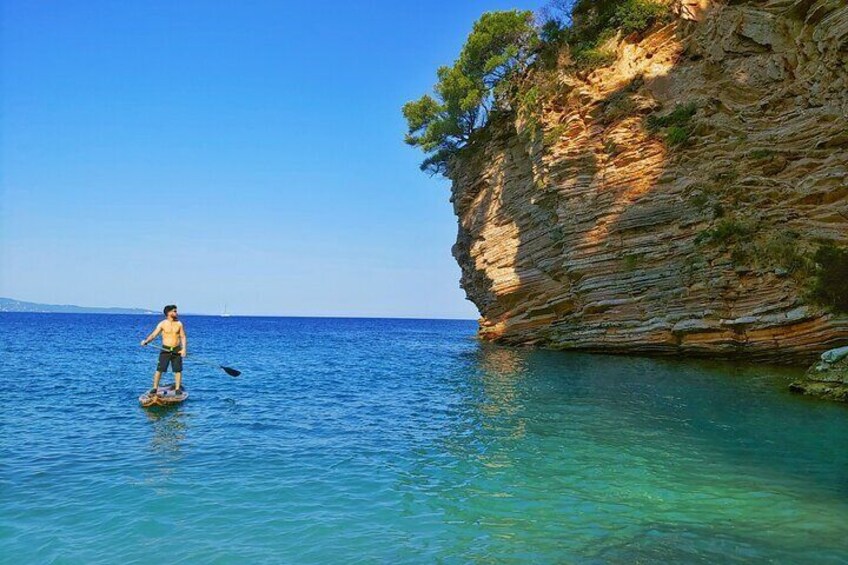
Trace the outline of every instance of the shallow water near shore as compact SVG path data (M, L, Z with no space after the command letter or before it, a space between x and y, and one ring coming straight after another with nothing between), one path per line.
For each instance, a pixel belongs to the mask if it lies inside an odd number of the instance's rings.
M238 380L187 358L185 379L191 398L179 407L156 411L140 409L136 397L149 386L156 352L136 345L158 319L144 316L0 314L0 346L5 397L0 445L0 563L212 562L517 562L848 562L848 407L794 396L785 387L801 370L724 363L620 357L505 348L477 342L471 321L186 317L190 352L243 370Z

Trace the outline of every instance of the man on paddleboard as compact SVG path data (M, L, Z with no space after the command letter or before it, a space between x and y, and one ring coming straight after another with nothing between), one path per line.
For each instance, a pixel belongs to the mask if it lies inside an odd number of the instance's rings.
M178 319L177 305L166 305L164 309L165 320L161 321L150 335L140 342L142 346L146 346L158 336L162 334L162 345L163 351L160 352L157 368L154 372L152 394L156 393L162 373L167 371L169 364L174 374L176 393L182 392L181 382L183 359L186 355L187 345L186 333L183 324Z

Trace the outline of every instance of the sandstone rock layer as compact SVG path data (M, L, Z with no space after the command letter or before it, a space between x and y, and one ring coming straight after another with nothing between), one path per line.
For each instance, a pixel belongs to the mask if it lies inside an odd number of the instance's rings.
M491 126L492 136L480 150L463 156L451 170L452 200L460 224L454 255L462 268L462 287L481 312L480 337L500 342L621 353L679 354L807 363L824 350L848 343L848 316L830 313L808 299L809 274L798 268L823 241L848 245L848 6L843 0L781 0L724 3L684 1L675 22L636 37L614 39L617 58L614 64L583 75L562 69L557 76L559 94L545 103L535 132L519 118ZM648 126L648 115L663 116L686 104L696 109L685 129L690 139L677 146Z

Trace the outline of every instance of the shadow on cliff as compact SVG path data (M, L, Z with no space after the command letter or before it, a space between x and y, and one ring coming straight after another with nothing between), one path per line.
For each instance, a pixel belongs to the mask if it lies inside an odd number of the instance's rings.
M504 343L544 345L609 352L763 357L774 360L781 346L781 328L757 332L744 317L758 306L756 294L767 296L779 286L790 290L773 298L786 311L797 301L787 280L760 276L734 264L729 251L702 245L697 236L714 228L726 212L722 207L730 197L736 214L758 220L779 202L762 200L741 181L740 158L752 147L745 138L749 129L740 108L763 112L776 102L758 81L757 69L738 64L738 60L768 59L771 47L745 37L736 37L726 60L708 62L692 42L698 23L680 22L652 32L645 40L658 48L638 56L650 61L641 72L616 68L597 70L594 79L575 84L559 105L563 142L547 147L527 143L514 135L495 138L475 166L454 182L473 189L455 193L455 206L461 227L454 253L463 269L463 286L482 312L481 336ZM798 320L796 331L807 339L789 358L805 360L848 337L848 326L830 333L830 338L819 344L814 320ZM677 104L693 103L696 113L691 123L667 125L651 117L670 116ZM733 159L724 163L705 163L716 146ZM781 163L750 163L764 179ZM580 94L606 82L615 88L588 96ZM626 40L619 50L637 49L640 43ZM792 192L776 196L790 207ZM694 303L710 313L691 312ZM769 152L761 139L757 151ZM705 171L712 171L711 178L698 177ZM673 321L654 322L664 315Z
M619 234L615 228L629 203L648 193L663 169L666 154L662 141L650 139L642 124L643 115L630 113L615 120L604 119L609 109L627 103L630 94L669 78L665 75L648 80L635 75L587 106L585 98L574 92L591 84L573 85L565 99L552 101L560 107L562 121L550 127L565 129L560 137L568 142L547 148L514 135L497 135L454 182L464 190L454 196L454 205L460 220L460 234L453 252L463 269L462 285L483 314L481 335L506 343L546 344L548 328L555 330L568 317L594 307L578 289L592 278L593 257L600 247L610 248ZM611 167L622 169L645 160L644 147L634 147L631 140L619 147L615 140L623 129L641 135L657 158L647 175L644 167L626 184L610 187L606 181ZM493 123L492 128L498 130L515 128L513 124ZM564 300L550 301L550 297L567 296ZM534 163L541 163L542 173L534 169ZM572 229L565 233L562 228L569 223Z

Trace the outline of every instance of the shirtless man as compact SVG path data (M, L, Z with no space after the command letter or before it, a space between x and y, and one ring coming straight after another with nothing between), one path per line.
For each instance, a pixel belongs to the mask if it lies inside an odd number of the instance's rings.
M153 378L153 388L151 393L155 394L159 384L161 374L167 371L169 363L174 374L176 392L181 392L182 363L187 351L187 342L185 329L183 325L178 319L177 305L166 305L164 309L165 320L161 321L150 335L140 342L142 346L146 346L161 333L163 349L168 351L160 351L158 365Z

